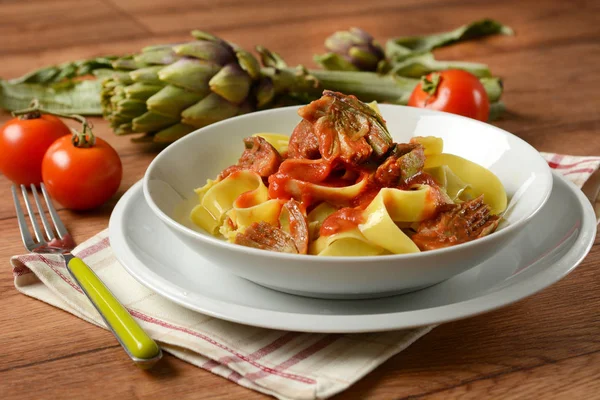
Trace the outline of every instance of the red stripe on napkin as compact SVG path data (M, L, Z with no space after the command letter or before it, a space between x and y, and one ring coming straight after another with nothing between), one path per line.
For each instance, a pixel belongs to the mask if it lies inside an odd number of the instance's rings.
M596 169L594 168L580 168L582 169L577 169L565 172L563 175L567 175L579 173L587 173L591 174L591 173L595 172Z
M249 380L255 381L266 376L266 372L281 372L303 360L311 356L330 345L337 340L342 337L342 335L332 334L324 336L324 337L305 349L297 353L282 363L278 365L273 369L269 371L259 372L247 374L243 377Z
M74 289L80 293L83 294L83 292L81 288L76 284L68 278L60 271L58 269L55 265L56 265L56 262L48 259L41 254L37 256L45 263L64 281L68 284ZM64 262L63 262L59 265L64 268Z
M574 163L568 164L561 164L553 161L549 161L548 163L551 168L556 169L567 169L572 168L581 164L590 162L599 161L600 159L600 158L589 158L591 159L582 160Z
M106 237L102 239L102 240L95 244L89 247L84 249L80 252L76 253L79 258L84 258L92 255L102 250L107 248L110 244L109 237Z
M270 354L283 346L288 343L292 340L301 334L298 332L288 332L262 348L249 355L248 358L252 360L257 360L266 356ZM236 362L240 361L239 359L234 357L228 356L220 359L208 368L205 369L210 369L215 367L219 365L226 365L232 362ZM206 363L207 365L210 361Z
M257 362L227 346L207 336L183 327L174 325L156 318L151 317L136 310L128 309L131 315L146 322L153 323L163 327L186 333L206 341L232 354L237 358L250 364L261 370L265 374L262 376L266 376L270 374L308 384L314 384L317 382L313 379L294 374L286 373L282 370L270 368L258 363Z

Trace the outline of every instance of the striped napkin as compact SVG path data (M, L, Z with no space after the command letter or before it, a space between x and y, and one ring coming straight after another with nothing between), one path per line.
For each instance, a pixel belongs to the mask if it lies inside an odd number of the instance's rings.
M152 292L129 276L114 256L105 230L78 246L73 253L83 259L100 277L153 338L159 342L163 350L192 364L210 371L248 388L282 399L325 399L346 389L389 358L405 349L422 336L429 332L433 327L379 333L357 334L319 334L279 331L242 325L218 319L185 309ZM66 271L61 258L54 255L28 254L11 258L15 288L21 292L62 309L98 326L106 327L100 317ZM581 187L600 167L600 158L543 154L552 168L564 175Z

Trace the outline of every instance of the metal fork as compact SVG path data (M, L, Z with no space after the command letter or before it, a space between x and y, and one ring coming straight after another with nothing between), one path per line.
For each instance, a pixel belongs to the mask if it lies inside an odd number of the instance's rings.
M31 252L42 254L61 254L64 258L69 273L94 306L119 342L133 361L142 368L149 368L163 356L160 348L138 324L91 269L80 259L72 255L71 251L75 245L54 207L43 184L41 184L41 189L54 229L48 222L35 186L31 184L31 189L38 213L46 234L45 238L35 216L25 185L21 185L22 194L35 236L35 241L32 237L19 201L16 185L11 186L19 226L24 245ZM53 233L56 229L57 236Z

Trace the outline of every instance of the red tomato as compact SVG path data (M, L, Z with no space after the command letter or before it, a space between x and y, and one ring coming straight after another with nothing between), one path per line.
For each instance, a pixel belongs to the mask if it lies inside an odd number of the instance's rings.
M82 210L94 208L103 204L115 194L119 187L122 177L122 164L117 152L106 142L99 138L95 138L95 144L91 147L77 147L73 145L71 135L57 140L49 147L43 159L42 166L43 181L50 195L65 207L76 210Z
M37 118L25 119L15 118L8 121L0 130L0 171L10 180L17 184L39 184L42 180L41 166L44 155L49 146L56 140L62 136L71 134L69 127L55 116L45 114Z
M414 89L407 105L416 107L444 111L476 119L484 122L488 120L490 107L488 97L484 87L477 77L470 73L462 70L448 70L437 73L432 73L426 76L426 81L421 81Z

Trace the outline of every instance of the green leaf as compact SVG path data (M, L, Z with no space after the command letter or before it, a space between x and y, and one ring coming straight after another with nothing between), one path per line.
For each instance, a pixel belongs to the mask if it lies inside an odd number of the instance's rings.
M111 63L117 57L113 56L99 57L92 59L69 62L57 65L49 66L36 70L30 72L22 76L8 81L12 84L27 83L47 84L57 83L65 79L91 75L98 69L112 69Z
M0 79L0 108L12 111L27 108L32 100L36 98L44 108L50 111L75 114L90 115L102 115L102 108L100 103L101 97L101 82L97 80L87 80L46 85L30 83L23 83L13 84Z
M479 63L458 61L439 61L435 59L432 53L429 52L421 54L416 54L399 62L392 63L391 68L391 72L401 76L417 78L432 72L437 72L449 69L458 69L467 71L478 77L490 77L491 73L487 65Z
M439 47L449 45L456 42L469 40L489 35L498 34L512 35L514 30L492 19L483 19L460 27L452 31L421 36L410 36L393 38L387 41L386 46L386 53L389 58L398 59L403 59L414 53L427 52Z

